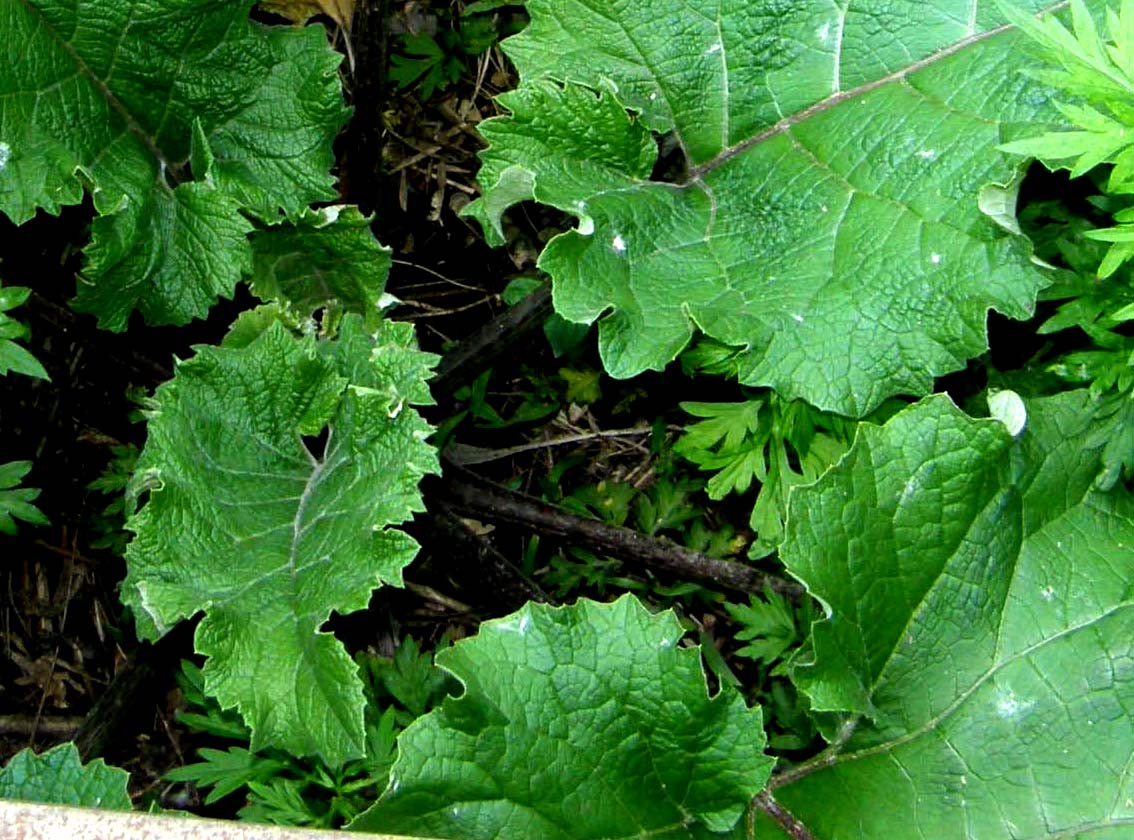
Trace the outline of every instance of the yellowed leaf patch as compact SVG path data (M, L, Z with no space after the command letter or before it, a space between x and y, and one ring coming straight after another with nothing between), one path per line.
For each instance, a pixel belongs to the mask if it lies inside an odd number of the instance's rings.
M259 7L287 18L297 24L305 24L310 17L319 14L325 14L349 34L355 6L355 0L261 0Z

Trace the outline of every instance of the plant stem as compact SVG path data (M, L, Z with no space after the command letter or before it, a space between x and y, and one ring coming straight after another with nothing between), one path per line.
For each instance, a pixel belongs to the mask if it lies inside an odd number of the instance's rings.
M68 739L72 738L84 720L81 716L65 716L59 717L38 715L0 715L0 734L11 735L36 736L44 736L54 738Z
M653 431L653 426L640 426L631 428L599 431L569 435L562 437L535 441L503 449L491 449L466 445L454 442L447 447L446 454L451 461L466 466L498 460L531 451L565 445L590 442L596 440L647 435Z
M835 738L822 752L810 759L773 776L768 783L768 791L791 783L834 764L840 756L843 747L853 734L858 724L862 720L860 715L852 715L845 720Z
M431 382L432 393L439 399L450 394L464 384L471 381L498 358L510 350L521 338L542 325L552 310L551 293L549 286L545 284L462 341L443 357Z
M151 721L153 710L173 682L173 673L181 657L190 651L196 621L183 621L154 644L145 643L129 657L87 715L74 735L74 740L83 760L88 761L129 747L137 730Z
M638 565L660 569L721 587L748 592L761 592L765 587L792 597L802 597L805 591L799 584L761 572L746 564L713 558L662 539L647 536L633 530L575 516L527 495L515 492L486 480L450 461L446 461L446 474L442 481L440 497L455 509L485 520L519 525L540 533L565 539L575 545Z
M756 806L774 820L786 834L795 840L815 840L814 836L805 825L774 799L769 791L765 790L756 796L755 800Z

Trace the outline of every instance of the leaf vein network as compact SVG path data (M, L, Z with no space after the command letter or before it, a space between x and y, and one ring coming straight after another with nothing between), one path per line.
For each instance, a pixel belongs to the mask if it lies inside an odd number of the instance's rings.
M664 101L669 114L669 122L674 128L675 135L682 150L688 158L688 150L677 124L677 113L674 108L672 98L660 81L666 74L659 75L641 46L628 29L622 26L619 20L604 9L600 0L598 7L589 6L585 1L577 0L582 5L599 16L605 19L617 29L621 29L632 47L637 54L640 65L647 70L658 88L662 100ZM571 32L574 28L574 21L570 19L564 19L554 14L564 31Z
M114 45L106 71L105 81L108 87L116 69L118 59L122 52L122 45L127 42L127 37L131 30L134 20L134 13L138 0L130 0L129 6L129 10L126 15L124 24L119 31L119 36Z
M75 79L83 78L77 69L74 73L64 76L47 86L30 91L22 90L15 90L8 92L0 93L0 99L14 98L19 97L27 93L34 93L36 97L36 103L35 107L38 108L39 101L45 94L49 93Z
M959 553L965 544L980 545L982 541L969 539L973 529L982 524L982 515L1000 504L1002 493L993 493L985 504L969 524L965 531L957 535L956 543L944 550L947 555L944 560L941 569L914 604L904 605L909 611L909 618L896 638L898 640L905 637L913 625L926 613L933 614L933 608L928 602L936 593L941 582L946 579L952 578L960 580L949 566L949 561ZM896 642L878 671L877 680L874 685L876 691L888 683L885 673L901 647ZM1001 610L998 625L998 633L1003 624L1004 611ZM891 539L896 545L899 539L891 527ZM994 651L998 652L999 648L994 646ZM894 525L892 518L889 524Z
M144 146L159 163L170 167L162 152L148 135L119 98L114 93L92 70L68 39L62 37L53 25L46 21L38 8L26 0L17 0L33 16L40 22L76 66L78 76L84 76L90 80L100 94L111 107L126 123L130 131L142 142Z
M914 740L934 730L968 701L973 694L1002 670L1050 644L1107 620L1134 607L1134 602L1127 601L1111 608L1099 615L1060 631L995 664L977 679L951 703L939 713L915 729L890 741L860 750L841 754L832 763L845 763L881 753L885 753Z

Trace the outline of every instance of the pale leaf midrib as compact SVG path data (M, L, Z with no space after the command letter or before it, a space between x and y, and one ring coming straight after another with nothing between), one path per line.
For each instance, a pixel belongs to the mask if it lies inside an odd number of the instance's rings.
M964 38L925 57L907 65L887 75L855 87L837 92L802 110L780 120L773 125L723 150L711 159L689 170L688 181L697 181L732 158L774 137L785 133L795 126L846 101L855 99L902 79L953 55L975 44L1014 29L1010 23L999 26ZM1062 0L1045 9L1045 14L1055 13L1068 5L1069 0Z

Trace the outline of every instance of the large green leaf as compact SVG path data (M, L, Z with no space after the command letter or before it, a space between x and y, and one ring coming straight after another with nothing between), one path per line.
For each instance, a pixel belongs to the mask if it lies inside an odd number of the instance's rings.
M585 601L562 610L529 604L510 617L482 624L478 635L438 654L436 662L464 682L465 693L411 725L399 739L399 755L383 798L351 825L352 829L457 838L535 837L551 840L566 838L702 837L734 827L751 797L765 784L772 760L762 755L764 740L759 709L746 709L740 695L730 689L710 699L696 649L680 648L681 628L672 613L650 614L630 595L610 605Z
M65 743L38 755L27 749L20 751L0 771L0 798L53 804L104 808L119 810L131 810L132 804L127 789L129 775L124 770L107 766L101 758L83 765L74 743Z
M205 313L219 295L228 295L251 263L251 250L245 238L252 226L239 209L273 220L282 210L293 215L312 201L334 199L331 142L347 116L335 71L342 57L329 49L322 29L269 28L248 21L252 0L11 0L0 7L0 37L9 58L0 64L0 210L20 224L40 208L53 214L90 192L97 212L77 303L107 327L121 330L134 307L153 323L182 323Z
M471 209L494 238L500 238L500 213L510 204L532 197L578 216L578 227L550 241L539 264L553 276L555 309L571 321L600 322L600 347L607 370L617 377L663 367L686 345L694 329L746 350L740 359L740 379L842 414L864 415L891 393L927 393L935 376L958 368L986 347L985 319L990 306L1015 318L1028 316L1044 279L1029 263L1026 245L980 214L977 197L983 184L1009 181L1018 163L995 149L1050 107L1041 86L1018 72L1028 59L1020 38L994 5L962 0L848 2L716 0L530 0L531 25L504 45L524 83L499 99L512 115L482 123L484 199ZM666 135L688 167L676 184L649 180L656 155L653 133ZM1058 5L1032 0L1030 8Z
M263 300L281 300L292 310L304 318L321 307L360 314L367 322L376 324L380 316L379 304L391 260L390 250L380 245L370 232L370 220L353 207L332 206L316 210L303 210L292 223L260 228L252 238L253 255L252 289Z
M1124 488L1103 496L1091 489L1103 442L1092 440L1091 404L1084 391L1028 402L1028 425L1016 440L996 421L970 419L943 397L932 397L879 427L864 426L847 457L814 485L800 489L792 497L782 558L828 607L829 619L814 626L814 662L795 668L795 678L818 710L847 713L833 749L822 758L773 782L776 799L806 823L816 838L1125 836L1134 830L1134 551L1134 500Z
M404 532L386 529L421 509L418 480L438 468L435 450L423 441L430 430L410 405L429 401L426 380L431 357L414 349L411 325L384 323L375 339L366 333L352 314L334 343L297 338L275 323L245 347L201 347L156 394L145 447L135 473L135 491L149 491L149 499L128 525L136 534L127 551L128 573L122 599L133 608L140 635L152 639L199 610L206 612L196 632L196 648L208 657L205 687L226 707L237 706L252 730L252 749L274 744L298 755L319 753L333 765L364 751L363 695L353 662L333 636L318 631L333 609L343 613L365 608L376 585L400 582L401 570L413 557L417 546Z

